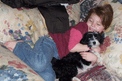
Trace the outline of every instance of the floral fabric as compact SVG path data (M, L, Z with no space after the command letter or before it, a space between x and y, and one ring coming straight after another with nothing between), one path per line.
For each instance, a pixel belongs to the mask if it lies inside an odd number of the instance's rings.
M89 10L94 7L100 4L102 0L80 0L80 2L79 3L70 5L66 7L67 11L69 15L69 22L70 26L72 26L76 25L76 24L84 19L85 19L85 18L87 15Z
M80 20L84 20L88 14L88 12L90 9L95 7L99 5L102 1L103 0L83 0L85 1L81 3L80 6Z
M106 31L105 36L106 34L106 38L103 45L100 47L102 48L101 55L103 59L104 63L104 64L107 68L108 69L111 71L113 71L120 77L122 77L122 69L121 71L122 65L122 48L121 50L122 44L122 5L118 2L115 0L105 0L100 4L102 5L107 3L111 4L114 10L114 16L113 21L109 29L107 30Z
M33 47L33 46L40 36L44 36L49 34L48 33L46 26L45 21L43 17L40 12L39 12L37 8L31 9L19 8L21 9L13 9L10 7L6 5L1 2L0 3L0 42L3 43L7 42L8 41L12 41L23 40L29 44ZM8 50L0 46L0 81L44 81L40 76L29 67L22 61L11 52Z
M23 40L33 46L38 39L39 37L43 36L48 35L48 32L46 26L45 21L43 17L40 12L39 12L37 8L32 9L28 9L24 8L16 9L16 8L14 9L6 5L1 2L0 3L0 42L5 43L3 42L10 41L15 40L15 41L19 40Z
M41 77L28 66L16 56L14 54L4 47L0 45L0 81L44 81Z

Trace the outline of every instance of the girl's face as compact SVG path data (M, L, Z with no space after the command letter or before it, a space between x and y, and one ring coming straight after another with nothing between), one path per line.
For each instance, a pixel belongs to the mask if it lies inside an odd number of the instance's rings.
M88 31L95 31L101 33L103 30L104 32L104 25L103 27L101 18L94 13L92 14L91 15L87 22L88 27Z

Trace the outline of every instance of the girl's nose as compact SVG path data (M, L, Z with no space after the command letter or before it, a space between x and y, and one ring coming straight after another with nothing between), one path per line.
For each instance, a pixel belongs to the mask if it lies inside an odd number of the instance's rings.
M91 25L93 27L95 27L95 23L93 21Z

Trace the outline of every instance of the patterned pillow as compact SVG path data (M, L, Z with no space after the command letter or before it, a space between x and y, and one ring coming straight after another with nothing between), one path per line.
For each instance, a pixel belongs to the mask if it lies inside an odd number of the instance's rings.
M80 6L80 17L81 21L85 19L88 14L88 11L92 8L96 7L97 6L101 3L102 0L83 0L85 1L81 3Z
M86 17L89 10L94 7L98 5L99 5L102 0L80 0L80 2L76 4L72 4L67 6L66 8L69 15L69 22L70 26L74 26L75 25L84 19L86 18L84 17Z
M6 5L1 2L0 3L0 42L4 43L4 42L13 40L17 41L15 40L23 40L33 46L40 36L43 36L48 34L46 27L45 21L43 17L40 12L39 12L37 8L31 9L19 8L21 9L14 9Z
M4 48L0 45L0 81L44 81L42 77L41 77L27 65L16 56L10 51L9 50Z
M101 55L103 59L104 63L109 70L114 71L118 74L118 76L122 77L122 69L121 71L122 67L122 6L119 2L112 0L106 0L101 3L103 6L103 4L107 4L108 3L112 5L114 12L114 16L113 21L109 29L107 29L105 33L106 37L106 38L103 45L101 46L102 50L101 51Z
M80 2L76 4L72 4L67 6L66 8L67 12L69 15L69 25L72 26L76 25L80 20L80 4L84 2L84 0L80 0Z

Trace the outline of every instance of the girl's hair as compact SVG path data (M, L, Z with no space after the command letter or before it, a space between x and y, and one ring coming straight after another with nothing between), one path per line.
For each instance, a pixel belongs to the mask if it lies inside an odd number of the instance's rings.
M90 12L89 10L88 15L84 21L84 22L88 22L87 21L92 14L93 13L94 13L99 16L102 20L102 24L105 28L104 27L105 31L110 25L113 19L113 10L110 4L106 4L102 6L98 6L94 8L90 9Z

